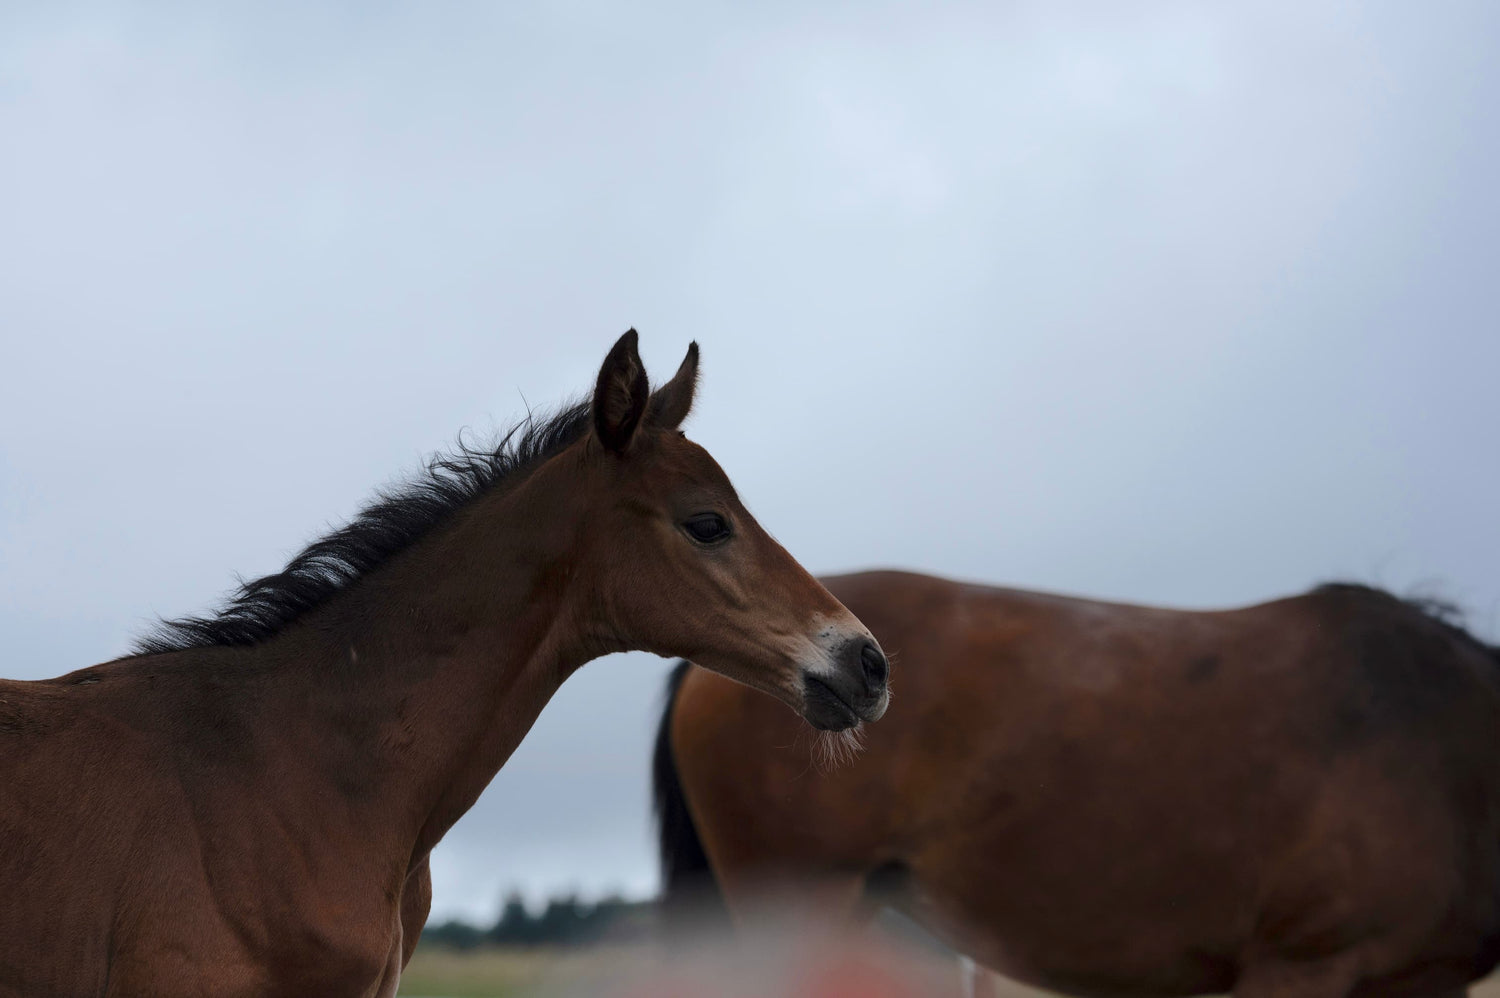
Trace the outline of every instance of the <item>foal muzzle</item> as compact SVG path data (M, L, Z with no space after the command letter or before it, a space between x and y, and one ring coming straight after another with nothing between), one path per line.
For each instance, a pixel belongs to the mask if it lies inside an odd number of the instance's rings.
M804 718L817 729L835 731L844 730L862 722L876 722L884 713L888 704L889 661L873 639L862 637L846 642L832 655L828 671L803 670Z

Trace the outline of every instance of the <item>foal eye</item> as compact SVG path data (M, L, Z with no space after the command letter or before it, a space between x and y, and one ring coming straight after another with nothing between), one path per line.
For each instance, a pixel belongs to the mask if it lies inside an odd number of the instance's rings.
M686 520L683 526L694 540L703 544L711 544L727 539L730 533L729 526L723 517L715 513L703 513Z

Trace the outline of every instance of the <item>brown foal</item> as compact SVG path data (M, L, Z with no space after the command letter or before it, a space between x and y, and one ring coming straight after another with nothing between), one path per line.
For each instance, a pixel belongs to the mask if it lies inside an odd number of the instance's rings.
M770 694L826 729L878 718L886 705L884 656L861 623L758 526L712 457L677 431L693 400L697 346L671 381L651 394L632 330L615 345L602 366L591 402L519 428L495 452L467 450L433 463L425 477L376 501L348 526L311 546L280 574L246 584L218 616L168 623L136 655L41 682L0 681L0 996L391 996L428 914L428 852L478 797L566 677L591 658L629 648L689 657Z
M1333 584L1299 597L1227 612L1184 612L1117 605L882 572L823 580L870 627L898 663L893 706L853 762L830 771L813 765L799 724L772 700L685 665L675 675L656 750L656 787L668 897L719 887L738 920L768 897L848 919L893 904L966 953L1006 975L1055 990L1094 996L1183 995L1232 989L1240 998L1457 995L1500 962L1500 656L1437 613L1365 587Z

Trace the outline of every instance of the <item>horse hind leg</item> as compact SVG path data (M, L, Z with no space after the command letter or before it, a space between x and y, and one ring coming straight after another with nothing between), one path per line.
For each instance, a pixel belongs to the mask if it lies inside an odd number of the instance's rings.
M960 973L960 993L963 998L977 998L978 967L975 961L970 957L960 954L958 958Z
M968 956L961 953L958 957L960 984L959 992L962 998L1013 998L1018 994L1024 993L1024 989L1008 981L1004 977Z

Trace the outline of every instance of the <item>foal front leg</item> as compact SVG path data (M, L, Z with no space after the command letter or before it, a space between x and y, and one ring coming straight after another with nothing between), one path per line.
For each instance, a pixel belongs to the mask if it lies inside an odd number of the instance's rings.
M401 958L401 969L409 962L430 912L432 888L428 859L424 856L410 872L403 889L400 912L402 933Z
M401 975L405 961L402 955L403 949L401 940L397 939L391 949L383 975L373 994L373 998L395 998L399 987Z
M424 857L411 871L403 888L400 904L400 917L397 929L381 979L372 993L372 998L394 998L398 990L402 972L410 960L430 910L431 896L431 878L427 859Z

